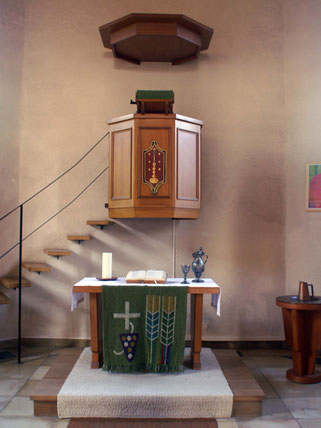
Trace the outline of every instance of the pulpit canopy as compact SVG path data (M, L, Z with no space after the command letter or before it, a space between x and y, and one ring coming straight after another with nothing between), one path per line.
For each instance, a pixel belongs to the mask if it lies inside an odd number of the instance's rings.
M197 58L200 51L207 50L214 30L184 15L172 14L151 14L133 13L99 27L100 32L103 44L106 48L112 49L114 56L137 64L144 61L155 62L170 62L175 65Z

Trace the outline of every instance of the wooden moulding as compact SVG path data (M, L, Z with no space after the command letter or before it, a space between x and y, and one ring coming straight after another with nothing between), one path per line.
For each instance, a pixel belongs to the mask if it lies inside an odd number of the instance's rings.
M188 219L199 219L200 215L199 209L184 209L166 208L162 207L156 208L152 207L150 208L114 208L116 209L109 208L109 216L112 218L165 218Z
M211 40L213 29L202 24L184 15L164 14L145 14L133 13L99 27L100 32L103 44L106 48L112 49L114 56L136 64L146 61L155 62L170 62L175 65L197 58L200 51L207 49Z
M107 121L108 125L129 121L133 119L151 120L150 119L160 120L164 119L164 114L158 113L149 113L148 115L144 115L137 113L133 113L129 114L110 119ZM165 118L175 119L180 121L199 125L202 127L203 125L203 121L199 119L193 118L186 116L178 114L170 114L165 116Z

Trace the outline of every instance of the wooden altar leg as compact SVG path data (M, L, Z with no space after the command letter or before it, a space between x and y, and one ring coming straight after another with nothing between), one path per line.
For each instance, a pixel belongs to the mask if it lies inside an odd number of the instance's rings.
M203 306L203 294L191 294L191 349L192 365L193 369L201 369L200 355L201 351L202 341L202 328Z
M91 340L91 345L92 357L91 368L97 368L101 367L103 358L102 351L102 342L101 311L101 294L97 293L90 293L90 318Z

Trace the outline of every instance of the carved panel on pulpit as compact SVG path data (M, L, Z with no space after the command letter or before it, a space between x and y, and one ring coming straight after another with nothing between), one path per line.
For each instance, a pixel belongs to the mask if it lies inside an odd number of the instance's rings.
M142 182L150 187L152 195L157 195L159 190L160 186L166 183L166 151L161 148L156 140L154 140L148 149L142 151L142 171L143 177Z

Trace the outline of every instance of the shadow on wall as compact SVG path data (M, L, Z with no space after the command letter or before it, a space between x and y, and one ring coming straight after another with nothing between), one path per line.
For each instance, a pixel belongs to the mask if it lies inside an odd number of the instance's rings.
M236 173L239 177L235 194L239 196L236 201L238 209L231 216L231 224L234 239L231 247L233 266L238 274L238 286L234 290L234 296L239 302L239 308L237 312L237 327L240 337L249 336L257 336L260 331L270 337L278 337L283 330L280 314L275 304L275 298L285 292L285 231L284 224L285 220L284 205L284 182L277 170L271 171L269 162L261 154L261 161L251 165L246 168L236 167Z

